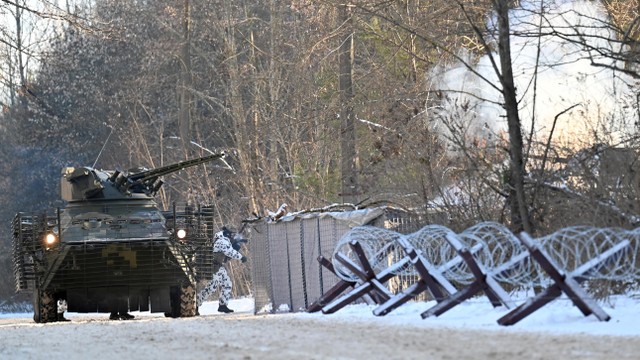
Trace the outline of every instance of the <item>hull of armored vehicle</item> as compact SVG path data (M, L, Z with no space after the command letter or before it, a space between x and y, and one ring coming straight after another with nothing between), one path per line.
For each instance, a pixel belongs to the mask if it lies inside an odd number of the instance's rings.
M14 273L18 292L33 292L34 320L38 322L56 321L60 304L66 303L66 311L85 313L96 312L103 313L137 311L161 312L173 317L186 317L197 315L196 288L198 280L210 280L212 276L211 243L214 228L210 208L174 204L171 210L160 211L153 197L162 184L159 176L221 158L224 154L216 154L153 170L146 170L128 175L89 168L65 168L62 173L61 192L63 200L68 201L66 207L43 214L18 213L12 224Z
M152 200L140 200L140 203L115 201L93 202L89 212L87 204L71 204L66 208L47 215L18 214L14 220L14 268L18 291L32 292L34 299L34 318L36 322L55 321L58 300L66 300L67 311L83 313L109 313L115 311L140 311L161 312L173 317L192 317L197 313L196 294L197 280L211 279L211 218L206 211L185 211L184 207L178 206L161 213ZM55 234L62 229L55 243L49 244L46 240L48 234ZM177 229L187 230L182 240L176 236Z

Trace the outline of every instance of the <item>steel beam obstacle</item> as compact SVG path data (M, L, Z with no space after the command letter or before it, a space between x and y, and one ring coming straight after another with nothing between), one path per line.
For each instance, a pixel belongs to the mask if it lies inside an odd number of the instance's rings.
M519 238L529 250L532 259L536 261L555 283L499 319L498 324L506 326L513 325L560 296L565 293L573 303L586 316L593 314L601 321L608 321L610 317L580 286L581 282L585 281L590 273L596 272L610 261L614 261L621 256L630 248L629 240L624 240L584 264L568 274L555 263L542 247L538 244L526 233L522 233Z
M516 306L508 294L499 284L494 277L503 276L511 271L527 258L528 254L525 251L515 255L509 261L493 271L489 271L475 259L472 251L465 245L453 234L448 234L446 238L450 245L455 249L471 271L475 279L472 283L464 287L439 303L421 314L422 319L433 316L439 316L461 303L474 296L480 292L484 292L491 302L494 307L503 306L509 309Z
M462 261L461 257L456 257L445 264L437 268L424 257L421 251L417 250L409 241L403 238L400 238L396 240L407 255L419 276L419 280L404 291L393 296L374 310L373 314L377 316L382 316L387 314L408 301L419 295L424 291L428 291L437 302L443 301L447 297L456 292L456 288L442 275L447 271L459 265Z
M307 312L317 312L321 310L326 305L342 294L346 289L355 287L358 283L354 281L348 281L341 279L333 286L322 295L317 301L313 303L307 308ZM317 259L321 266L325 267L328 270L337 276L336 271L334 268L332 263L327 259L324 256L320 255Z
M341 253L335 255L336 260L360 279L353 282L341 280L328 291L317 301L310 306L307 311L312 312L322 310L323 313L328 314L333 313L360 298L365 298L365 301L380 304L387 301L391 298L392 294L384 284L393 277L397 271L409 263L409 258L405 257L398 262L377 274L374 271L361 246L357 241L350 241L349 245L354 253L357 257L359 264L349 258L345 255ZM323 266L337 275L335 269L330 262L323 257L317 258ZM350 287L354 288L347 293L341 294Z
M355 275L362 281L358 284L349 292L331 302L322 308L322 312L326 314L331 314L365 295L369 295L375 303L380 304L389 300L393 295L384 284L393 277L394 277L397 271L403 267L407 266L409 259L406 257L384 270L377 274L373 270L360 245L357 241L352 241L348 243L358 258L359 265L341 253L336 254L336 260L351 271Z
M511 311L498 320L498 324L505 326L513 325L560 296L565 294L585 316L593 314L602 322L611 319L579 284L589 279L631 279L637 276L639 231L629 231L621 229L578 227L567 228L534 241L528 234L514 235L499 224L477 224L459 235L443 227L424 228L418 232L405 236L385 229L361 227L353 229L336 248L332 261L320 256L318 260L322 266L342 279L309 307L308 312L321 311L326 314L333 313L361 298L371 305L378 304L372 313L382 317L425 291L438 303L421 314L422 318L440 315L479 293L484 293L494 307L503 306ZM534 283L537 279L539 286L548 286L543 290L517 307L501 284L520 286ZM419 278L403 291L393 294L385 284L394 277L409 274ZM439 265L434 265L433 259L438 259ZM457 289L453 284L465 284ZM548 278L543 280L542 274L547 274Z

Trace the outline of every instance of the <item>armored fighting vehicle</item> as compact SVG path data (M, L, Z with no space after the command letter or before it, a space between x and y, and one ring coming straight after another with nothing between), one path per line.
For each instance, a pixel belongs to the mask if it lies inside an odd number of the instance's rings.
M197 315L196 282L211 279L210 243L214 230L210 210L193 204L173 205L171 209L161 210L153 198L163 184L162 176L225 157L220 153L150 170L142 169L127 172L100 170L89 167L64 167L61 176L61 198L67 202L63 209L53 209L41 214L18 213L12 222L14 271L17 291L33 293L34 319L37 323L57 321L59 304L66 302L67 311L80 313L141 311L162 312L171 317L187 317Z

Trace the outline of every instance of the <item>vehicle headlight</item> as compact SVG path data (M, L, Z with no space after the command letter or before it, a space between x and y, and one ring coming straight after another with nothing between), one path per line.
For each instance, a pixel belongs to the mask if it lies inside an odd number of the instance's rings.
M53 233L47 233L45 236L44 240L46 248L48 249L52 247L57 244L58 240L58 237Z
M176 233L177 237L182 240L183 239L185 238L187 234L186 230L182 229L179 229Z

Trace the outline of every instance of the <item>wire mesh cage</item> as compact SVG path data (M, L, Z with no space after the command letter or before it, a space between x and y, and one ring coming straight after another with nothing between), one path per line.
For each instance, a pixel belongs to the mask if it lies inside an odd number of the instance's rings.
M295 312L303 311L326 291L342 279L322 266L318 260L320 256L330 260L342 236L354 227L366 224L391 228L407 232L420 228L419 221L408 216L402 218L396 211L392 212L385 208L377 208L349 211L307 213L287 216L276 222L265 221L255 225L251 248L253 289L255 304L255 313ZM398 291L418 278L412 275L401 279L400 285L390 284L394 291ZM389 252L380 256L383 263L393 262L394 252Z

